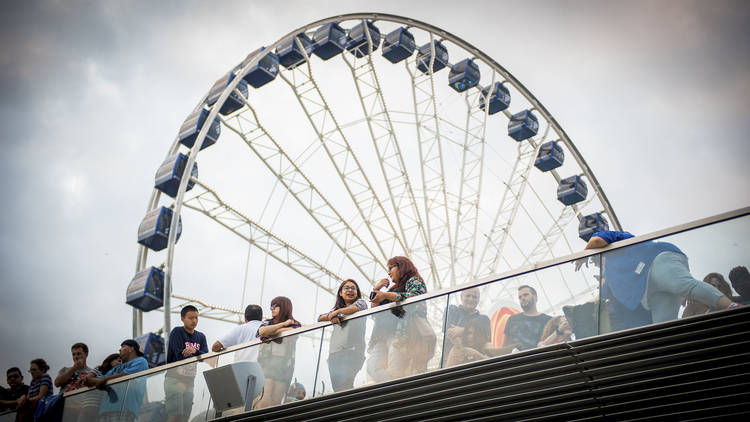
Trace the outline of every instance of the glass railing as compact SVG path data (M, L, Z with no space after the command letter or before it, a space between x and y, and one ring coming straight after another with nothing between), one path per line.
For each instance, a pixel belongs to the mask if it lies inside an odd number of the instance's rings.
M599 252L591 250L531 266L495 278L411 298L399 304L390 304L352 314L342 324L318 323L297 329L267 343L256 342L153 369L113 383L104 390L79 391L66 396L64 421L91 420L90 414L129 414L142 420L162 420L171 415L182 415L181 420L200 421L324 395L505 355L677 318L687 311L692 315L717 309L723 296L702 279L712 271L726 276L733 267L750 264L750 207L658 233L618 242Z

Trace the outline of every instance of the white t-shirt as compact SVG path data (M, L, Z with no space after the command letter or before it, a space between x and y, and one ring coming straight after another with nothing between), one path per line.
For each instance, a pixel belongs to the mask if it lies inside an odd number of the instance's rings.
M219 340L223 347L227 348L235 345L249 342L256 339L258 330L261 325L261 321L257 321L253 320L236 327L229 332ZM257 362L259 346L254 346L235 351L235 362L244 361Z

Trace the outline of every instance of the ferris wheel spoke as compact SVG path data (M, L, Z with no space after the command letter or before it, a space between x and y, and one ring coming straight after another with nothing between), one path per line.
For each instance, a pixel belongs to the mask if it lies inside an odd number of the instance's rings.
M360 163L313 77L309 57L302 47L306 60L306 65L293 68L289 71L293 76L289 77L280 72L280 77L288 84L293 91L301 107L349 194L368 230L374 240L381 255L387 259L388 255L385 251L407 250L398 234ZM369 279L374 279L374 272Z
M365 31L370 51L361 58L351 57L342 53L342 57L351 72L368 129L377 155L377 159L386 184L397 224L405 244L407 254L411 256L427 254L427 262L433 262L434 258L430 254L431 250L427 246L427 237L414 193L392 121L372 58L372 39L369 31Z
M489 106L482 110L479 106L479 100L482 95L481 89L476 89L466 93L464 97L467 107L466 126L464 132L464 140L461 171L454 237L457 271L462 271L456 276L461 283L468 278L473 278L473 272L477 237L480 200L480 194L482 185L485 138ZM495 76L493 71L492 80L493 84Z
M267 168L314 220L339 249L366 279L372 280L371 275L384 268L383 262L379 261L374 252L366 245L348 222L318 189L296 163L283 149L275 139L261 123L253 106L246 101L246 109L227 120L222 120L225 125L240 136L248 147L254 152Z
M434 280L439 288L445 283L455 285L455 274L454 270L455 254L450 222L439 124L433 67L436 54L433 34L430 33L431 58L426 72L420 72L414 57L404 62L411 79L414 104L414 114L419 152L428 246L436 260L431 263Z
M499 259L502 255L507 238L516 215L528 181L528 176L533 163L536 149L528 142L522 142L517 146L518 153L509 178L505 185L505 190L486 237L485 244L476 269L475 277L492 274L496 272Z
M335 296L338 284L343 278L277 236L256 223L223 201L216 192L202 182L193 178L196 187L200 187L203 191L184 201L183 205L199 212L213 220L294 271L314 284Z
M562 210L559 216L551 225L542 238L525 260L523 265L540 261L544 259L550 254L552 249L557 242L563 235L564 229L576 216L578 212L574 207L566 206ZM583 207L593 200L593 196L583 202L580 206Z

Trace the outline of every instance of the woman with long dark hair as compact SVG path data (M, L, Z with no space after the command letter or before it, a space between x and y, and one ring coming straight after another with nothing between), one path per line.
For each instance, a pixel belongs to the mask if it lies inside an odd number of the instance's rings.
M374 358L372 364L368 363L368 372L378 381L377 371L387 370L389 377L394 378L425 372L427 368L427 364L434 354L436 343L436 335L426 319L426 303L420 302L408 307L410 311L401 310L393 313L399 318L392 331L384 324L378 327L377 319L371 340L370 348ZM388 260L388 271L393 284L387 291L380 290L390 285L390 280L386 278L382 279L375 285L372 306L377 306L390 302L399 302L428 292L425 283L415 266L408 257L396 256ZM387 352L390 345L393 349L385 360L383 354Z
M264 371L265 383L261 400L257 403L257 409L281 404L291 382L295 365L295 357L297 336L285 337L287 338L276 339L260 346L258 361ZM271 302L271 310L272 318L264 320L258 330L258 335L262 340L266 340L285 332L302 326L292 315L293 307L290 299L283 296L277 296Z
M343 316L367 309L367 303L363 300L361 291L357 283L352 278L342 281L338 289L335 303L333 308L329 313L320 315L317 321L329 321L334 324L329 346L328 366L333 390L337 392L353 388L354 378L361 368L365 359L365 318L359 318L347 322L345 327L341 320Z
M107 373L110 369L123 363L120 357L119 353L114 353L107 356L102 363L94 369L99 372L99 377L100 377Z

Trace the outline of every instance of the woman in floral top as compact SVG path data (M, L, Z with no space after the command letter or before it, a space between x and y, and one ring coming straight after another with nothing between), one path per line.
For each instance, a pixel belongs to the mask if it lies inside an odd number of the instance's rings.
M426 318L426 305L423 301L407 306L408 309L400 314L393 312L399 318L392 332L385 333L374 328L372 338L385 344L389 339L394 350L390 354L383 365L383 356L373 356L376 363L380 363L381 369L386 368L390 378L396 378L426 371L427 363L434 354L436 341L435 335ZM417 269L409 258L401 256L396 256L388 260L389 275L394 284L386 291L380 291L391 283L386 277L374 286L375 295L372 301L372 306L376 306L393 301L399 302L411 297L421 295L427 292L426 286ZM376 349L375 345L370 344L372 349ZM383 353L382 343L380 353Z

